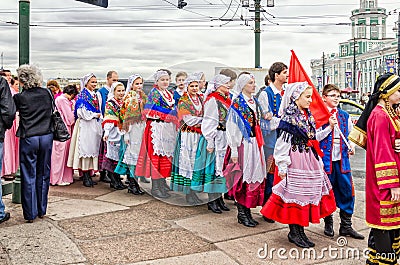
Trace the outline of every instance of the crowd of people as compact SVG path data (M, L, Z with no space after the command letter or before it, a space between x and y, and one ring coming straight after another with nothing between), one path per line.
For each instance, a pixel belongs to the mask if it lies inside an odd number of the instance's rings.
M205 203L199 196L207 193L207 208L217 214L230 210L223 199L233 199L237 208L237 222L247 227L255 227L260 223L252 217L251 209L260 206L265 222L289 224L288 240L301 248L315 247L315 243L305 234L304 227L325 220L324 235L334 237L333 214L339 207L340 224L338 234L364 240L365 237L352 228L355 197L349 158L355 152L355 143L367 149L366 187L367 223L372 227L368 242L370 253L367 264L396 264L396 260L381 260L379 253L399 253L400 203L400 187L398 171L400 146L400 122L396 106L400 101L400 77L388 73L378 78L365 110L354 128L348 113L338 108L341 90L331 83L323 88L322 99L331 116L322 126L318 126L310 109L314 90L307 82L288 83L288 67L280 61L271 65L263 87L257 92L255 78L250 72L237 73L225 68L207 82L204 72L191 73L180 72L175 76L176 90L170 90L172 74L168 69L160 69L154 73L154 85L149 94L143 92L144 78L138 74L130 75L126 86L120 82L116 71L108 71L106 85L97 90L97 78L92 72L81 78L80 86L68 85L62 90L56 81L50 80L45 88L41 87L42 77L38 67L24 64L17 69L18 77L13 79L10 72L4 72L1 81L0 152L4 145L3 176L12 176L20 166L22 182L22 203L24 218L29 222L46 214L49 185L67 186L73 182L73 172L77 171L85 187L95 187L94 174L100 172L100 181L109 182L111 188L117 190L126 189L135 196L145 194L138 183L151 183L151 196L166 200L173 194L182 194L187 205L199 205ZM53 141L51 121L53 100L72 138L64 142ZM0 223L11 218L0 203ZM127 183L122 182L121 175L126 175ZM18 93L18 82L22 90Z

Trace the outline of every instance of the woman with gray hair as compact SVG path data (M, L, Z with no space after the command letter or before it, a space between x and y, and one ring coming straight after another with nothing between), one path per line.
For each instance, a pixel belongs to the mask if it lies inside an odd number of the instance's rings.
M16 136L20 137L20 162L21 180L22 206L24 218L28 222L32 223L36 217L42 218L46 214L48 193L50 177L51 158L53 137L51 125L52 105L52 96L49 90L41 87L42 81L42 76L40 71L36 66L30 65L22 65L17 70L20 83L23 89L21 93L14 95L14 100L20 116L20 121Z

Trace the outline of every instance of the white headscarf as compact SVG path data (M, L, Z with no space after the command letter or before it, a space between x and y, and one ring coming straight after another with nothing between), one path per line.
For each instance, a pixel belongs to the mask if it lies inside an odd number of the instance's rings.
M219 87L229 82L230 81L230 77L220 74L218 74L214 76L214 77L208 84L207 89L204 95L204 98L208 98L206 97L213 92Z
M81 90L84 90L82 89L86 88L86 86L88 82L92 77L97 77L92 73L90 73L86 75L80 79Z
M192 74L191 75L196 77L198 81L199 79L200 81L203 76L204 76L204 72L200 72L202 71L198 72L195 72Z
M185 79L184 84L184 92L186 92L188 87L191 84L189 83L195 82L199 82L199 80L197 76L193 75L190 75Z
M113 97L114 99L114 92L116 87L120 85L124 86L123 83L119 82L114 82L113 84L112 82L111 88L108 94L107 99L108 100L112 99Z
M158 80L163 76L168 76L169 78L169 75L167 71L162 70L158 70L153 76L155 80L155 82L156 84Z
M231 92L233 95L232 100L236 98L242 91L246 84L253 78L254 78L252 75L248 74L244 74L240 75L238 79L237 79L234 87L231 91Z
M130 76L129 76L126 89L125 94L126 95L130 92L132 88L131 89L132 85L136 79L141 78L143 80L142 76L138 74L134 74Z
M297 83L292 83L286 86L284 94L282 98L281 104L279 110L278 115L281 116L284 114L285 110L289 105L291 102L297 100L304 91L306 88L310 86L307 82L295 82Z

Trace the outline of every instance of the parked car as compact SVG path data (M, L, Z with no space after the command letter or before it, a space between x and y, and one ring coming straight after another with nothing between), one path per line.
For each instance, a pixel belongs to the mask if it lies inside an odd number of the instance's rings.
M357 121L361 114L364 109L364 106L361 105L352 100L346 99L341 99L339 104L339 108L349 113L353 123L354 125Z

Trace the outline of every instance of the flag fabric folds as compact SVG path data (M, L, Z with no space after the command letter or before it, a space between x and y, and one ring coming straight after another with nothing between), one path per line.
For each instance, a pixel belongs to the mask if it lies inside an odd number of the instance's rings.
M330 114L319 93L316 89L312 82L299 61L294 51L292 49L291 52L292 53L290 62L288 83L301 82L305 81L313 88L312 101L310 106L310 110L315 119L317 128L318 128L327 123L331 114Z

